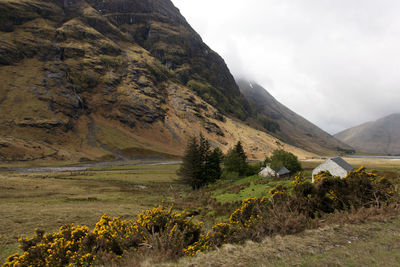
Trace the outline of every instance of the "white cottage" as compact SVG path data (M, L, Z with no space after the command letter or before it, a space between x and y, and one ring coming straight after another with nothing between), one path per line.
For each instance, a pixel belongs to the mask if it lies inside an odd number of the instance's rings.
M276 172L269 166L267 165L266 167L262 169L259 173L259 176L266 177L264 178L268 177L272 177L276 176Z
M282 167L278 172L275 172L268 164L266 167L262 169L259 173L259 176L266 177L275 177L282 178L290 176L290 172L286 167Z
M331 175L343 178L351 171L353 170L353 167L345 161L340 157L335 157L337 158L332 158L327 160L323 163L321 164L312 171L312 182L314 182L314 176L320 172L323 171L328 171L332 174Z

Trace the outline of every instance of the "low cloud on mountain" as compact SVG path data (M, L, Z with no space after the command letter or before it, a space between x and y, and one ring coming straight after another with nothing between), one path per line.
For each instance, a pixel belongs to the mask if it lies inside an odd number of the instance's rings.
M335 133L346 128L399 111L400 95L399 90L400 78L398 74L400 58L398 50L400 46L400 2L392 0L317 1L261 0L240 1L236 0L203 1L185 0L173 0L174 4L179 8L188 21L210 47L223 56L234 75L256 80L281 102L330 133Z

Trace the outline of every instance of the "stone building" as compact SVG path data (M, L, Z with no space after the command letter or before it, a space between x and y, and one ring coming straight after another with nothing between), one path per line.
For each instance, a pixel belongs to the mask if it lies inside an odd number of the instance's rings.
M337 158L332 158L327 160L321 164L312 171L312 182L314 182L314 176L320 172L323 171L329 171L331 175L336 176L343 178L351 171L353 170L353 167L348 163L340 157L335 157Z
M282 167L278 172L275 172L268 164L266 167L262 169L259 173L259 176L266 177L276 177L281 178L288 177L290 176L290 172L286 167Z

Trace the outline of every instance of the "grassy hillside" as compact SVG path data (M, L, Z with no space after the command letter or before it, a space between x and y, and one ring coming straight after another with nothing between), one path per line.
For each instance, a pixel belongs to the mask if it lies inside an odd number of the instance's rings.
M343 131L334 135L336 138L352 146L360 153L381 154L400 155L400 113L390 115L372 122L368 122L363 124Z

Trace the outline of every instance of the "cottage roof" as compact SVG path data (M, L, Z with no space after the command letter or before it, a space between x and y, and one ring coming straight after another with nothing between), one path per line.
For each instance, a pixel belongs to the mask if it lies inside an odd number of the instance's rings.
M338 157L330 159L342 168L346 170L348 172L352 171L353 169L354 168L340 157Z
M286 174L290 174L290 172L286 167L282 167L277 173L279 176L286 175Z

